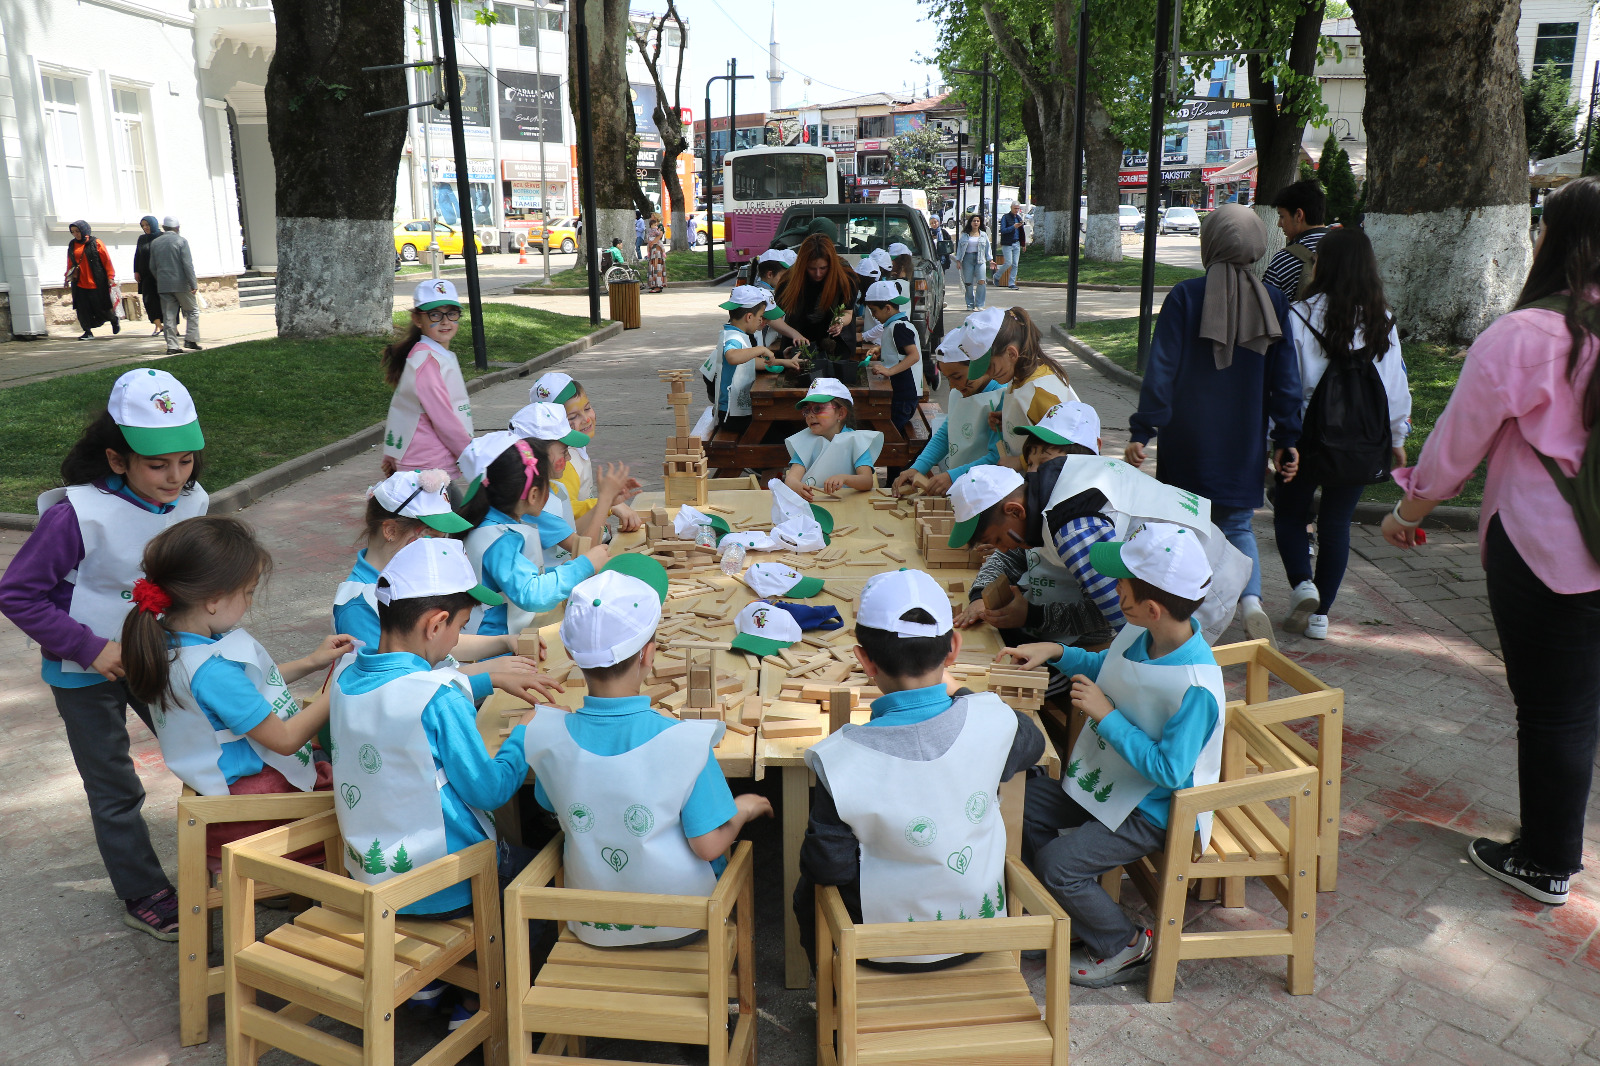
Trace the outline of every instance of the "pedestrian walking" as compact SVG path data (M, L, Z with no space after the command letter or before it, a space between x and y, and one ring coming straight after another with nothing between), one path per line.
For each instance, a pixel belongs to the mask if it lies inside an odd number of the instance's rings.
M1284 630L1323 640L1328 633L1328 617L1348 561L1351 519L1366 486L1387 479L1389 467L1406 465L1405 440L1410 429L1411 397L1395 319L1388 305L1370 241L1360 229L1331 229L1319 245L1308 299L1292 305L1289 322L1298 358L1303 392L1299 475L1277 477L1274 512L1277 547L1293 592ZM1314 573L1307 527L1315 516L1318 534ZM1320 488L1320 503L1313 516L1313 498Z
M91 339L93 329L109 321L114 335L121 331L116 308L118 299L114 266L102 241L92 236L90 226L86 221L78 220L69 225L72 238L68 246L67 263L64 285L70 288L74 310L83 332L78 339Z
M985 307L988 271L996 265L988 236L984 228L981 215L975 213L968 216L957 246L957 254L966 296L966 310L971 311Z
M1004 265L999 275L1006 287L1013 290L1017 289L1017 273L1021 255L1026 246L1026 231L1025 220L1021 214L1021 202L1014 202L1007 214L1001 217L999 238Z
M1314 178L1290 184L1278 194L1273 203L1278 215L1278 225L1289 243L1274 256L1262 278L1267 284L1274 285L1293 301L1308 297L1312 275L1311 264L1319 243L1325 233L1326 199L1322 185Z
M1281 291L1260 281L1250 268L1266 252L1266 225L1247 207L1230 203L1209 214L1201 226L1201 257L1207 276L1181 282L1169 292L1158 318L1137 410L1130 420L1131 442L1125 450L1125 460L1138 467L1146 458L1146 443L1160 435L1156 478L1209 499L1212 520L1252 563L1252 575L1238 602L1245 628L1251 638L1273 640L1272 622L1260 605L1261 575L1258 551L1251 524L1255 509L1262 505L1269 417L1277 469L1289 478L1297 471L1302 391L1293 338L1283 330L1290 303Z
M649 291L655 294L664 291L666 281L664 237L659 216L653 216L645 233L648 266L647 272Z
M1381 526L1389 544L1409 550L1418 544L1417 526L1438 504L1456 496L1486 458L1488 470L1478 526L1487 590L1516 710L1521 830L1508 844L1479 837L1468 846L1469 859L1487 874L1546 904L1565 903L1572 875L1582 868L1584 829L1600 726L1600 539L1595 535L1595 499L1571 481L1575 471L1591 486L1599 455L1589 436L1600 414L1594 299L1600 279L1600 179L1582 176L1555 190L1547 200L1531 268L1514 310L1482 332L1467 353L1457 385L1413 467L1393 472L1405 495Z
M139 297L147 318L152 326L151 337L161 335L163 331L160 293L157 284L155 273L149 262L149 246L160 234L160 223L154 215L145 215L140 222L142 232L137 241L133 262L133 271Z
M167 354L176 354L185 349L200 350L198 318L198 283L188 242L179 232L179 219L166 215L161 222L162 234L150 243L150 265L156 275L156 284L161 296L162 316ZM185 331L181 348L178 337L178 325L180 313L185 317Z
M642 212L637 210L634 231L635 259L645 259L645 248L647 237L648 224Z

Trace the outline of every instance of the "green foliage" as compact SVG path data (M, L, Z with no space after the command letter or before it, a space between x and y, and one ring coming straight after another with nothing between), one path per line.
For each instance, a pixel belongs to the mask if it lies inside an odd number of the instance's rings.
M1571 98L1571 86L1568 78L1563 77L1553 61L1548 61L1528 78L1522 80L1524 120L1529 158L1535 160L1561 155L1576 148L1579 142L1576 125L1580 109L1577 101Z
M938 164L938 154L944 144L938 129L924 127L893 137L887 143L889 154L889 179L894 186L901 188L920 189L932 194L946 183L945 170Z
M499 15L490 3L479 3L473 12L473 20L475 24L483 26L493 26L498 24L501 20Z
M1330 130L1324 145L1316 176L1324 188L1327 202L1327 221L1331 223L1354 224L1360 210L1363 197L1357 185L1349 157Z
M289 98L287 106L290 111L297 111L310 95L320 91L331 97L336 101L342 102L351 90L351 86L345 84L324 81L320 76L313 75L305 79L302 92L293 95Z
M402 843L397 850L392 863L389 868L392 873L404 873L412 870L413 866L404 845Z
M388 869L383 856L383 849L380 841L375 838L368 850L363 860L363 869L370 874L379 874L384 872Z

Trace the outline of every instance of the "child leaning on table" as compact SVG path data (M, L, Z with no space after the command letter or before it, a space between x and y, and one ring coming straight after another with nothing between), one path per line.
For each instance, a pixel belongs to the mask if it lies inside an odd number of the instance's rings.
M812 381L806 396L795 404L808 427L784 440L790 458L784 483L809 500L816 489L832 495L846 487L866 492L876 485L874 467L885 440L881 432L853 429L849 424L853 408L852 397L848 388L839 379L823 377Z
M934 432L918 458L894 480L894 489L897 495L909 489L918 473L927 478L926 495L945 495L953 481L973 466L995 464L998 460L998 430L990 426L988 416L997 409L1002 398L994 394L1006 388L989 374L987 351L969 352L963 343L966 337L965 327L958 327L941 341L935 356L938 369L950 386L946 406L947 417ZM932 474L935 466L943 467L939 475Z
M593 404L582 383L561 372L551 372L541 376L530 391L530 402L553 402L562 404L572 430L590 438L589 445L568 447L568 468L561 473L562 483L567 486L573 503L574 519L583 519L598 503L599 480L589 451L597 437L597 417ZM642 527L642 521L626 502L618 501L611 506L609 513L619 518L619 532L634 532ZM609 539L609 530L603 530L604 535Z
M872 577L863 588L857 612L855 659L884 694L872 703L869 723L845 726L814 745L804 758L818 778L793 903L805 948L815 964L815 887L835 884L852 919L869 923L953 920L1004 915L1005 828L998 806L999 784L1039 762L1045 741L1035 724L991 694L957 689L945 671L961 650L946 592L926 572L901 569ZM890 969L928 969L957 964L970 956L930 955L871 960Z
M1071 983L1100 988L1134 979L1150 960L1154 944L1151 930L1138 928L1099 884L1101 874L1165 847L1172 792L1219 781L1225 699L1222 674L1192 615L1213 575L1202 545L1193 531L1169 523L1146 523L1125 541L1101 542L1090 549L1095 570L1116 578L1125 625L1107 651L1089 652L1053 643L1028 644L999 653L1030 668L1048 660L1060 673L1072 675L1072 704L1089 718L1059 782L1041 777L1029 781L1024 816L1024 859L1069 914L1082 947L1072 951ZM1196 823L1204 841L1210 830L1209 813Z
M883 328L880 336L881 362L871 365L870 374L888 378L891 384L891 424L903 435L914 415L922 395L924 384L920 338L905 309L910 297L902 296L893 281L877 281L868 288L864 300L868 313Z
M655 634L669 582L665 569L652 558L625 553L572 591L560 629L562 644L585 678L588 693L576 711L538 707L524 733L526 760L535 773L535 801L555 815L564 832L564 877L568 888L708 897L713 892L726 852L748 820L773 813L768 799L751 793L734 798L712 752L725 728L721 721L674 720L654 710L640 689L655 655ZM695 940L704 932L681 928L628 926L573 921L568 926L580 941L602 947L673 944Z

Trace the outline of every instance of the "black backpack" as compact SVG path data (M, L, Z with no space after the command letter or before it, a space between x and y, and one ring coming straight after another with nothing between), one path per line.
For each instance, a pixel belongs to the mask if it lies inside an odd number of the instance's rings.
M1301 474L1322 484L1340 486L1375 484L1388 479L1391 442L1387 393L1367 346L1342 358L1331 352L1325 337L1300 316L1329 356L1329 363L1312 394L1304 419L1299 447Z

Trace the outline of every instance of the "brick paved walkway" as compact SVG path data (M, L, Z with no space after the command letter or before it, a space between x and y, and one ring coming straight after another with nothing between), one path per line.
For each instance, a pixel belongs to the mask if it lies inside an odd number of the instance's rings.
M1435 535L1423 552L1394 558L1363 528L1327 642L1285 641L1287 653L1348 695L1340 890L1320 896L1316 994L1288 997L1280 961L1228 960L1182 964L1173 1004L1146 1004L1142 984L1101 992L1074 991L1071 1014L1073 1062L1109 1066L1162 1062L1196 1066L1260 1064L1600 1064L1600 894L1580 877L1565 908L1540 907L1479 875L1463 858L1471 834L1509 835L1517 825L1513 721L1499 661L1480 640L1485 613L1471 536ZM8 725L0 742L0 849L0 927L7 965L0 967L0 1063L222 1063L220 1002L213 1009L213 1042L191 1050L176 1047L174 947L125 930L94 848L80 787L31 649L16 630L0 621L0 706ZM277 569L248 626L278 655L300 654L325 630L330 592L348 569L361 492L371 481L377 458L368 454L310 478L244 511L276 556ZM568 366L600 399L599 458L630 458L651 482L667 420L653 369L696 364L713 332L715 293L682 292L645 299L646 327L577 357ZM751 831L760 857L758 951L763 1063L812 1062L813 996L781 988L776 826L766 822ZM136 726L136 753L150 793L147 814L164 861L173 869L173 806L178 789L147 732ZM1134 397L1057 350L1073 369L1073 383L1111 427L1125 426ZM525 398L526 383L510 383L474 397L484 427L507 417ZM1265 512L1259 517L1268 607L1281 612L1287 592ZM402 1062L437 1037L438 1022L402 1016ZM1215 929L1244 918L1208 905L1190 905L1190 926ZM1057 310L1059 297L1036 290L1017 302ZM23 535L0 532L0 566L9 559ZM1586 860L1593 869L1600 818L1592 818ZM570 297L526 301L569 311ZM1120 449L1125 436L1110 428L1106 447Z

